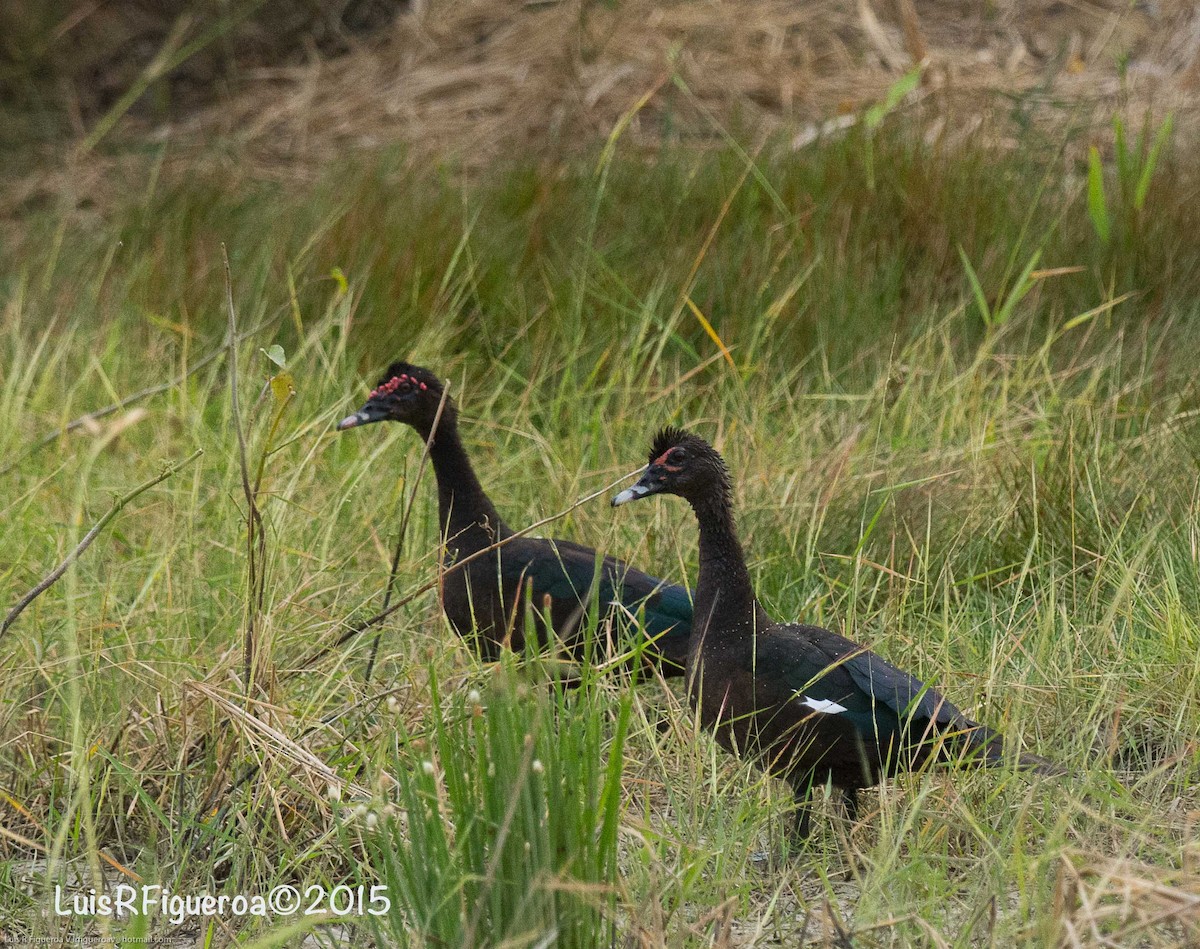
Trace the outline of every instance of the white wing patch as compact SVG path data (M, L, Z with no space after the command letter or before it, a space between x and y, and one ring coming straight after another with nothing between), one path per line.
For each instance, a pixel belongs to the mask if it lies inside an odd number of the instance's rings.
M829 714L835 714L847 711L847 708L831 700L816 699L806 696L801 700L801 704L806 706L817 712Z

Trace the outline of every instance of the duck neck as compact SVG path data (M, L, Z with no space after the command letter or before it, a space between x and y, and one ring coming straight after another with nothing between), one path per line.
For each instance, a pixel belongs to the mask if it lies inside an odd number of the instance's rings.
M447 556L452 557L453 553L467 554L485 548L499 539L510 535L511 531L500 517L479 481L459 435L456 414L448 405L430 442L430 455L438 487L440 528L448 546ZM426 430L421 432L428 442L431 433Z
M711 643L715 640L735 640L750 635L770 622L756 599L742 548L736 534L731 501L727 489L714 494L691 502L699 524L699 573L694 602L697 629L706 629L704 638Z

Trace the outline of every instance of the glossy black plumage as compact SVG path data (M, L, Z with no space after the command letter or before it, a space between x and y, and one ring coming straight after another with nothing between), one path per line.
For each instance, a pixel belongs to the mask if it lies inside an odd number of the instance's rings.
M655 640L644 656L666 676L682 676L692 616L691 599L687 589L656 579L612 557L598 558L595 550L572 542L523 536L513 539L505 545L445 575L439 597L452 627L487 659L495 659L504 644L518 650L525 648L526 592L533 608L536 637L544 646L550 637L541 616L548 610L555 635L577 657L583 647L578 633L590 607L592 586L599 577L598 599L603 609L641 618L648 638ZM445 540L444 565L449 566L513 534L482 487L459 436L456 405L447 397L439 420L437 415L444 391L443 383L430 371L401 362L391 365L360 411L339 423L340 430L380 421L398 421L409 425L430 442L430 458L438 485L440 527Z
M773 622L756 599L734 525L729 478L723 460L705 441L680 430L669 428L656 437L648 467L637 484L613 498L615 504L661 492L683 496L694 509L700 527L700 571L694 599L695 617L687 664L689 696L704 723L727 749L752 754L763 768L791 783L797 803L797 834L809 834L808 800L813 786L828 781L841 789L853 817L859 789L877 784L882 776L920 767L928 761L970 761L985 765L1001 762L1005 750L1000 735L970 719L936 691L870 651L833 632L818 627ZM1063 769L1034 755L1018 755L1018 768L1059 775Z

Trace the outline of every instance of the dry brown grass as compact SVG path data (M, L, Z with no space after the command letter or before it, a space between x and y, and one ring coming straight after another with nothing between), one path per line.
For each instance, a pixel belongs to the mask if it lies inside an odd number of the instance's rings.
M1176 870L1166 870L1128 860L1097 860L1093 857L1080 857L1077 861L1064 856L1056 894L1056 915L1061 926L1060 945L1067 946L1193 946L1200 940L1200 885L1195 874L1186 867Z
M990 118L1011 116L1102 128L1117 109L1160 114L1187 104L1200 88L1200 12L1183 0L1136 6L1122 0L976 3L899 0L744 0L740 2L547 0L418 0L390 26L344 56L310 58L303 66L244 68L242 92L190 115L168 130L127 123L123 130L171 137L174 168L193 170L197 161L222 161L259 176L301 180L347 153L401 144L417 162L443 158L470 169L511 153L554 155L596 145L628 116L627 140L651 147L665 140L705 144L733 127L741 140L787 133L799 148L823 132L843 128L917 62L926 63L922 86L910 98L925 134L957 139ZM112 162L93 153L63 160L57 156L8 189L7 213L37 198L66 192L95 197ZM209 146L218 139L228 147L215 159ZM997 143L1012 144L1001 130Z
M629 131L649 145L665 137L714 137L714 122L740 124L760 134L795 129L859 110L879 99L901 74L921 60L928 64L922 95L940 106L996 104L996 94L1031 96L1040 106L1081 106L1106 117L1127 100L1165 109L1187 101L1200 87L1200 17L1193 4L1178 1L1157 4L1158 16L1119 0L1090 3L958 3L875 0L744 0L737 2L622 0L618 3L461 0L454 3L415 3L382 41L344 57L291 69L265 71L246 95L196 117L187 129L198 137L227 134L277 161L326 157L330 150L403 142L420 154L449 154L471 165L519 149L557 148L604 139L629 110L647 96Z

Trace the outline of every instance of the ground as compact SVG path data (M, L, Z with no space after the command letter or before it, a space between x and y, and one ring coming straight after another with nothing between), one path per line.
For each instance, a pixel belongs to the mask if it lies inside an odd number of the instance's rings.
M416 4L386 28L295 61L261 62L209 99L77 99L76 126L24 110L5 139L0 336L0 597L6 612L70 553L116 501L153 479L0 637L0 930L7 937L182 935L194 941L536 945L553 931L562 945L1188 945L1200 939L1196 457L1197 192L1194 12L1185 4L959 5L899 3ZM936 685L969 713L1072 771L1068 781L1033 780L1003 768L901 777L867 796L855 827L822 800L811 845L791 847L787 790L714 746L672 685L603 673L580 689L557 689L543 665L483 667L443 623L436 605L437 513L419 438L395 425L334 432L395 356L432 366L449 380L481 478L510 524L583 541L674 581L695 583L695 525L683 504L665 498L611 511L601 490L640 468L655 427L684 423L715 440L731 464L740 526L759 595L772 614L841 630ZM395 908L380 919L239 918L111 922L55 917L47 894L124 881L169 884L176 893L265 894L278 887L388 886ZM353 630L380 610L399 541L392 614L368 631ZM377 629L381 656L369 681L364 670Z

